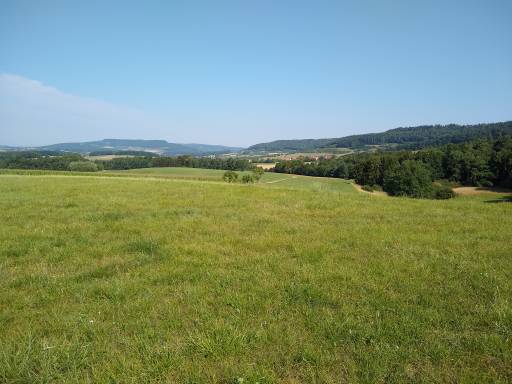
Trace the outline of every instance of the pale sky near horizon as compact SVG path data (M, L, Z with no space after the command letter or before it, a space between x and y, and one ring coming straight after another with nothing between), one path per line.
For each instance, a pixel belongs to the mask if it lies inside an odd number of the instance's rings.
M0 145L42 145L60 142L97 140L105 138L164 139L173 142L190 142L244 146L277 139L340 137L352 134L382 131L400 126L428 124L497 122L512 119L512 0L385 1L371 0L337 1L264 0L254 1L53 1L0 0Z

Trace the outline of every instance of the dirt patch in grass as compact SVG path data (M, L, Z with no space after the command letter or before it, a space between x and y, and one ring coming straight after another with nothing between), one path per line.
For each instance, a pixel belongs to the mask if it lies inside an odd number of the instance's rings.
M271 169L273 169L275 167L276 163L254 163L254 165L261 168L266 170Z
M487 194L503 194L512 195L512 190L501 188L491 187L493 188L485 187L459 187L452 189L457 195L468 196Z
M364 190L361 185L354 183L352 184L356 190L360 192L365 193L372 195L381 196L388 196L388 194L386 192L382 191L374 191L372 192Z

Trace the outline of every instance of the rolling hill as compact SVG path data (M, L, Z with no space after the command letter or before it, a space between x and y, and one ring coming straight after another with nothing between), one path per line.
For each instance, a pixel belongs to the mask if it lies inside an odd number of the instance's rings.
M313 149L319 148L323 148L329 146L332 141L337 139L331 138L329 139L308 139L286 140L280 140L264 143L257 144L249 147L247 150L257 152L270 152L297 151Z
M170 143L164 140L138 140L116 139L103 139L105 140L86 142L62 143L39 147L37 149L41 150L64 151L68 152L85 153L109 150L116 151L144 151L156 153L164 155L200 155L236 152L242 148L238 148L218 145L196 144L184 144Z
M452 143L459 143L479 138L495 138L502 134L512 134L512 121L505 122L471 125L459 125L455 124L443 125L427 125L412 127L402 127L379 133L362 134L330 139L279 140L267 143L256 144L248 148L248 151L258 152L289 151L298 151L325 148L363 148L367 146L384 145L402 149L415 149Z

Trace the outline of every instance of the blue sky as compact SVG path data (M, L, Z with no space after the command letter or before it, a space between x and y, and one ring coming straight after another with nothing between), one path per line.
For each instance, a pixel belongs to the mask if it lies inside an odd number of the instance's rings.
M512 0L420 1L265 1L48 1L0 0L0 144L31 145L110 138L166 139L175 142L195 142L244 146L273 139L335 137L351 134L381 131L399 126L439 123L473 123L512 120Z

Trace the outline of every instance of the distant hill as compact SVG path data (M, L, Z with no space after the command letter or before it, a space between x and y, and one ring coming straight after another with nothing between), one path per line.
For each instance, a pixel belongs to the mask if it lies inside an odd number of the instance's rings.
M238 152L241 148L216 145L198 144L184 144L170 143L164 140L136 140L114 139L103 139L105 140L87 142L63 143L39 147L36 149L41 150L64 151L84 154L92 152L119 151L138 151L151 152L163 155L202 155Z
M0 151L13 151L18 149L18 148L10 146L2 145L0 145Z
M149 157L157 157L160 155L157 153L145 151L122 150L102 150L100 151L92 151L88 153L88 156L122 156L128 156Z
M406 147L411 149L455 143L459 143L464 142L478 138L495 138L501 134L512 134L512 121L507 122L471 125L458 125L454 124L446 125L429 125L413 127L405 127L393 129L382 133L349 136L334 140L328 144L330 146L355 148L367 145L374 145L395 144L401 147Z
M318 148L322 148L328 146L332 141L337 139L301 139L299 140L279 140L266 143L257 144L249 147L247 150L250 151L273 152L294 151L298 151Z
M495 138L502 134L512 134L512 121L505 122L471 125L458 125L454 124L444 125L429 125L413 127L403 127L389 130L385 132L348 136L340 138L326 139L281 140L253 145L246 150L250 151L278 152L310 150L324 148L362 148L375 145L386 145L404 149L415 149L452 143L459 143L479 138Z

